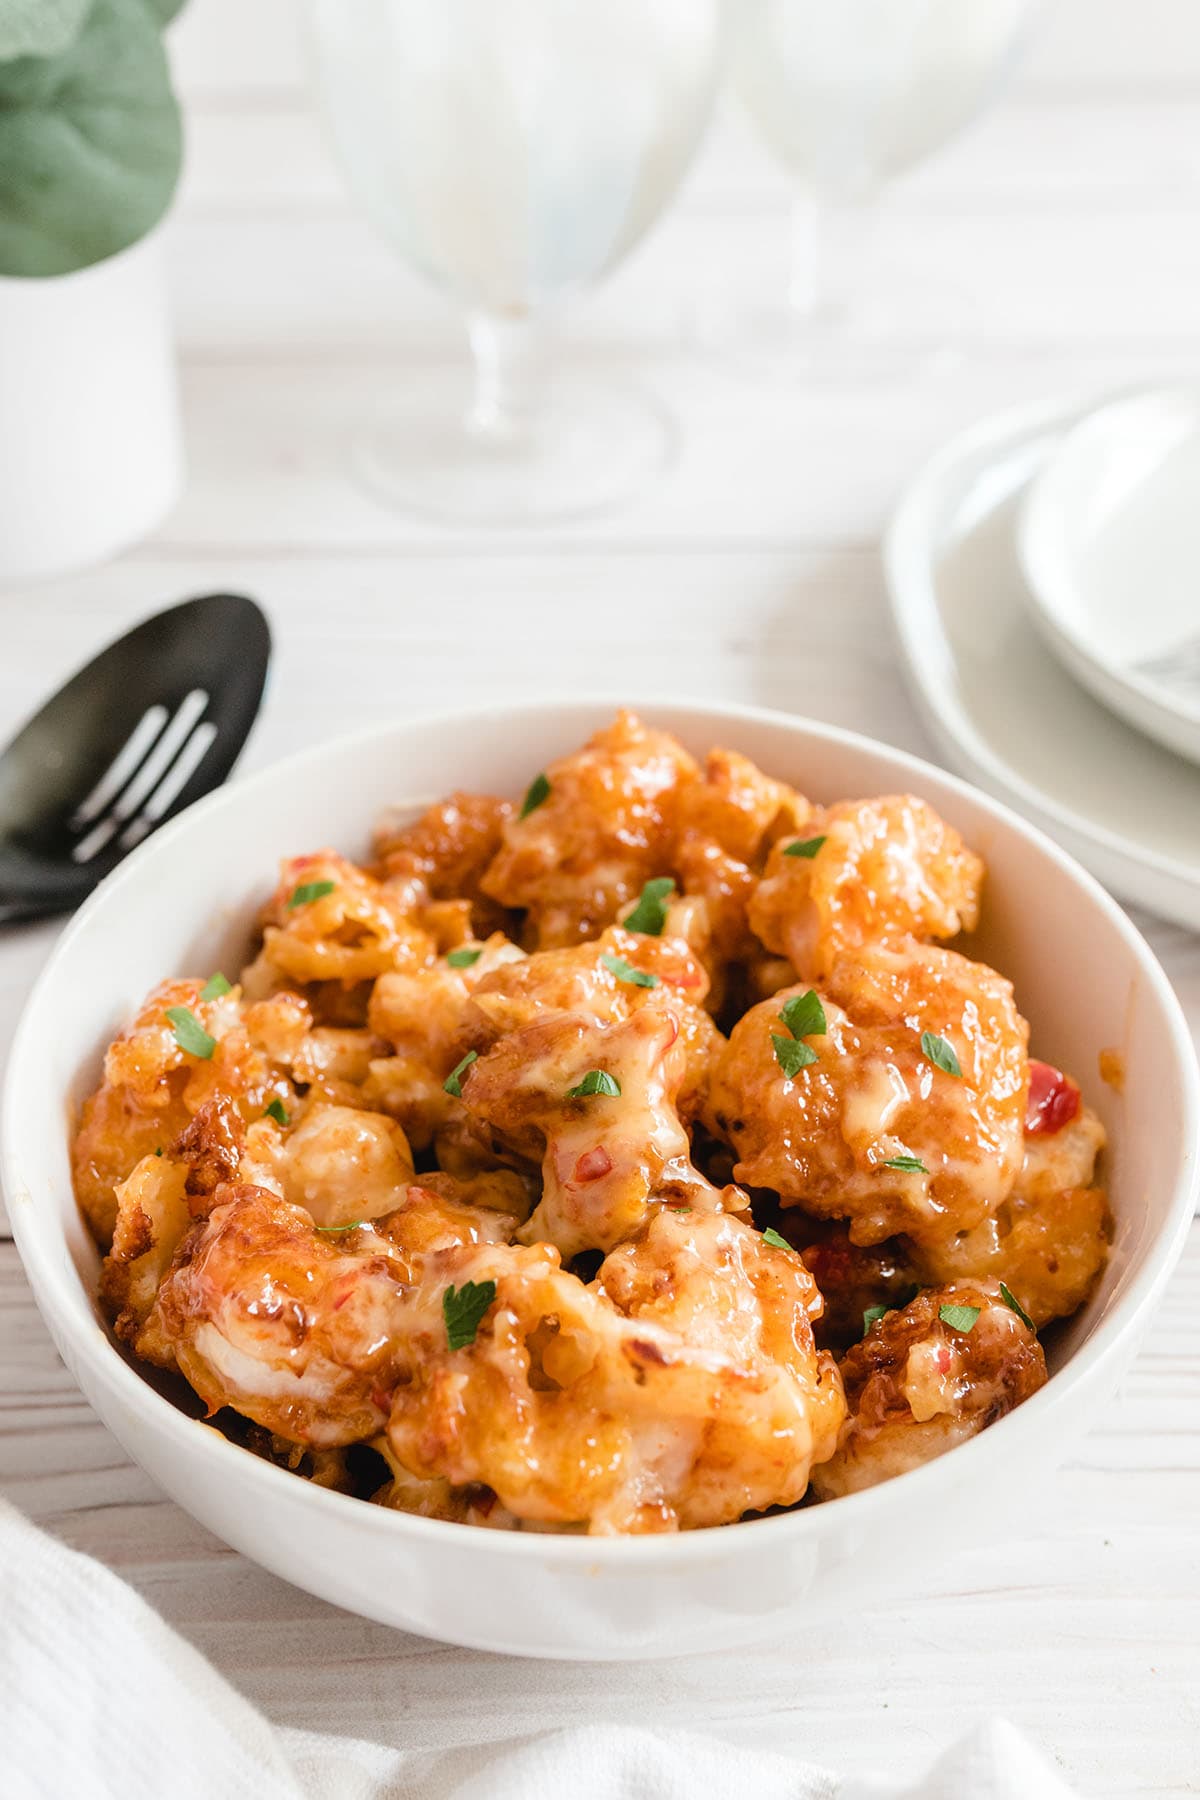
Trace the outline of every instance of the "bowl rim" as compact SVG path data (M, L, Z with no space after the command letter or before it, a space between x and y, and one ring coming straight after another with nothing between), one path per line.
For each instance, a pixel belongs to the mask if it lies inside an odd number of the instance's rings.
M72 1257L56 1258L49 1252L65 1247L61 1231L42 1232L34 1222L32 1197L17 1177L15 1147L21 1139L21 1091L30 1062L25 1049L57 965L107 897L138 877L142 860L188 833L195 821L252 796L287 773L293 776L412 728L437 729L472 721L632 709L652 723L656 714L690 714L702 722L758 725L859 753L884 757L907 777L937 785L984 811L1057 864L1125 941L1149 986L1180 1068L1183 1091L1179 1126L1182 1154L1170 1207L1124 1294L1087 1340L1038 1392L986 1431L955 1447L950 1456L959 1472L1018 1451L1018 1433L1036 1437L1044 1412L1064 1402L1073 1383L1110 1362L1139 1327L1177 1262L1200 1194L1200 1160L1188 1147L1200 1141L1200 1066L1180 1003L1153 951L1125 913L1092 875L1040 830L1001 801L920 757L857 732L775 709L738 703L590 693L563 700L522 698L408 714L391 725L373 724L296 751L198 801L154 833L101 882L56 941L25 1002L13 1038L0 1101L0 1169L13 1235L37 1304L71 1371L85 1365L110 1399L137 1416L146 1430L180 1448L184 1460L208 1452L214 1473L254 1486L268 1504L273 1493L392 1542L406 1535L467 1554L494 1553L595 1570L606 1564L710 1562L720 1545L730 1548L749 1533L715 1525L669 1534L606 1537L526 1531L497 1531L406 1513L307 1483L226 1437L173 1405L128 1361L71 1286L81 1279ZM758 1544L804 1538L825 1528L812 1522L835 1507L839 1523L865 1529L901 1484L908 1497L946 1484L941 1456L875 1486L831 1501L733 1522L737 1527L755 1526Z

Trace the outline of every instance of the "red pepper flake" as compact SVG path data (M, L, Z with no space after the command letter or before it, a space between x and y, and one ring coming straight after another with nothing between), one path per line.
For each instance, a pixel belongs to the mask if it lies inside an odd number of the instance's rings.
M390 1411L390 1395L378 1384L372 1389L370 1397L373 1405L380 1411L386 1413Z
M610 1153L602 1146L596 1146L581 1155L576 1163L573 1177L576 1182L585 1183L598 1179L609 1173L613 1167Z
M1029 1085L1026 1110L1025 1129L1027 1135L1052 1134L1060 1130L1078 1115L1081 1101L1080 1090L1072 1080L1061 1071L1043 1062L1031 1059L1029 1065Z
M861 1273L861 1260L853 1246L845 1239L836 1238L804 1248L803 1260L822 1291L844 1289Z
M939 1373L944 1375L950 1372L952 1364L952 1358L950 1349L948 1345L943 1344L938 1347L936 1354L936 1364Z

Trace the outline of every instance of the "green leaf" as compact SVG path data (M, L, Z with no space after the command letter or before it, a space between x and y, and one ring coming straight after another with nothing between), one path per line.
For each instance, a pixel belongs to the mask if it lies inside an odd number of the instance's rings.
M921 1036L920 1043L922 1053L927 1060L944 1073L956 1078L962 1078L962 1069L953 1047L944 1037L926 1030Z
M900 1155L883 1162L883 1167L906 1173L920 1173L927 1174L928 1170L920 1159L911 1155Z
M942 1322L963 1333L970 1333L980 1314L981 1308L972 1305L947 1303L939 1307L939 1317Z
M623 922L624 929L646 935L661 936L668 916L668 910L664 900L674 891L675 883L672 877L652 878L644 884L638 903L630 914Z
M92 0L81 29L54 54L16 56L0 65L0 275L52 277L95 264L141 240L161 220L173 193L181 165L182 131L160 30L161 11L146 0ZM67 34L66 7L58 0L59 38ZM8 15L1 14L0 42Z
M442 1305L449 1347L452 1352L474 1344L480 1322L496 1296L496 1282L490 1279L480 1283L465 1282L460 1290L451 1285L444 1291Z
M472 1050L467 1052L447 1078L443 1084L444 1092L456 1098L462 1098L461 1078L464 1073L478 1058L478 1051Z
M166 1017L171 1021L177 1046L186 1053L208 1061L213 1056L217 1040L206 1031L189 1008L181 1006L166 1008Z
M51 57L60 55L75 41L82 29L92 0L0 0L0 61L8 61L21 56Z
M660 977L656 974L636 968L625 959L615 955L603 954L600 959L602 965L606 968L621 982L649 989L657 987L660 983Z
M615 1078L603 1070L593 1069L586 1072L579 1084L567 1090L567 1098L589 1097L595 1095L603 1095L609 1097L619 1097L621 1093L620 1085Z
M482 948L471 948L463 947L449 952L447 956L447 962L449 966L457 969L471 967L477 962L482 954Z
M298 885L293 891L287 902L287 909L291 910L310 903L326 896L334 891L335 883L331 880L326 879Z
M777 1231L771 1227L767 1227L761 1234L765 1242L778 1249L792 1250L793 1246Z
M1030 1331L1036 1332L1036 1327L1032 1319L1008 1287L1002 1280L999 1285L1001 1299L1021 1320Z
M867 1336L872 1326L890 1310L887 1304L881 1303L866 1308L863 1313L863 1337Z
M289 1123L289 1116L281 1100L277 1096L267 1106L264 1113L264 1117L269 1117L276 1121L281 1127L286 1128Z
M827 1030L827 1019L822 1003L815 990L810 989L805 994L789 999L783 1007L779 1015L794 1037L801 1038L811 1035L824 1035Z
M207 1002L228 994L231 990L231 984L222 972L217 971L207 980L199 995L200 1002Z
M334 1225L315 1226L314 1230L320 1234L335 1235L351 1232L358 1229L366 1222L360 1219L342 1224Z
M551 785L545 772L537 774L526 793L519 812L519 819L523 820L544 803L551 793Z
M783 856L813 859L817 855L827 840L826 835L819 835L805 840L799 840L785 847L783 851Z
M802 1069L818 1061L818 1055L808 1044L794 1038L787 1038L777 1034L772 1034L771 1039L774 1049L776 1060L786 1076L791 1079Z

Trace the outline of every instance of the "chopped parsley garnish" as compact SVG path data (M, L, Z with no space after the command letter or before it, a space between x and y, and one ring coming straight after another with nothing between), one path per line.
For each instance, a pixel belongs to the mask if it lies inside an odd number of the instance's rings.
M887 1304L879 1303L866 1308L863 1313L863 1336L866 1337L870 1331L872 1326L890 1310Z
M964 1333L970 1332L978 1319L981 1309L974 1305L946 1303L939 1307L939 1319L954 1329Z
M286 1127L289 1123L289 1116L281 1100L276 1096L268 1105L263 1116L272 1118L282 1127Z
M543 771L537 775L527 790L519 812L519 818L523 820L544 803L551 793L551 784Z
M478 1059L478 1051L472 1050L467 1052L442 1085L446 1093L456 1098L462 1098L461 1077L468 1068Z
M600 959L603 966L607 969L621 982L645 988L654 988L660 984L660 977L656 974L636 968L625 959L615 955L603 954Z
M810 989L803 995L795 996L785 1004L778 1016L793 1034L789 1039L772 1032L771 1039L776 1059L785 1076L791 1079L802 1069L818 1061L818 1053L802 1040L808 1034L823 1035L828 1027L823 1006L815 990Z
M597 1069L587 1071L580 1082L575 1086L567 1090L567 1098L579 1098L600 1095L611 1097L619 1097L621 1093L620 1085L614 1077L605 1071Z
M315 1232L332 1235L347 1233L363 1226L366 1222L362 1220L356 1220L336 1225L314 1226Z
M795 1038L802 1038L811 1035L824 1035L827 1030L827 1019L822 1003L815 990L811 989L802 995L793 997L786 1002L779 1015Z
M443 1294L442 1307L449 1347L453 1352L474 1343L480 1322L496 1296L496 1282L490 1279L480 1283L468 1281L459 1289L449 1286Z
M331 880L319 880L298 885L288 899L287 906L289 910L302 906L321 898L334 891L335 883Z
M805 840L799 840L784 848L783 855L791 857L800 857L806 859L812 859L817 855L827 840L826 835L819 835Z
M1032 1319L1005 1283L1001 1281L999 1285L1001 1298L1006 1305L1015 1313L1029 1330L1037 1331Z
M804 1041L772 1033L771 1039L776 1059L785 1076L791 1079L802 1069L818 1061L818 1054Z
M633 911L622 923L626 930L652 936L661 936L668 916L666 897L674 891L675 883L672 877L652 878L644 884L639 900Z
M176 1043L184 1052L206 1060L213 1056L217 1040L206 1031L189 1008L181 1006L166 1008L166 1016L172 1025Z
M447 962L450 967L456 968L465 968L473 966L479 959L482 954L482 948L475 948L463 947L449 952L447 956Z
M794 1247L777 1231L771 1227L766 1227L762 1233L763 1240L775 1248L790 1250Z
M231 984L222 972L217 971L207 980L199 995L200 1002L207 1002L228 994L231 990Z
M155 1148L154 1155L160 1159L164 1153L161 1146Z
M920 1045L922 1054L927 1060L944 1073L956 1078L962 1078L962 1069L953 1047L944 1037L926 1030L921 1036Z
M911 1155L899 1155L886 1161L882 1166L889 1169L907 1173L920 1173L927 1174L928 1170L920 1159Z

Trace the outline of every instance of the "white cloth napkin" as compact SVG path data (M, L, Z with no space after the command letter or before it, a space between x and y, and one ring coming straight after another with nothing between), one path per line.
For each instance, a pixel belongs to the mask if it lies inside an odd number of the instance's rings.
M841 1779L831 1771L778 1754L751 1752L702 1735L601 1725L434 1753L409 1753L351 1739L274 1728L126 1585L94 1560L62 1546L0 1500L0 1791L7 1800L322 1800L697 1800L985 1800L1073 1800L1072 1793L1012 1725L997 1719L951 1749L921 1781Z

